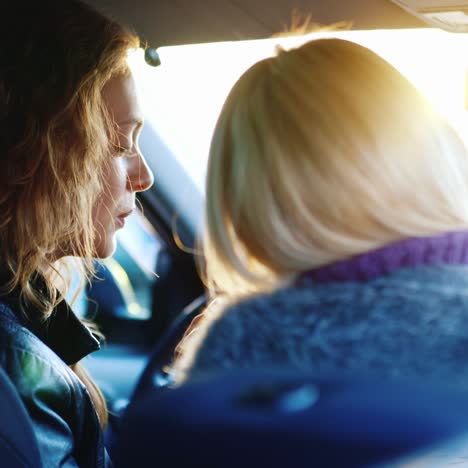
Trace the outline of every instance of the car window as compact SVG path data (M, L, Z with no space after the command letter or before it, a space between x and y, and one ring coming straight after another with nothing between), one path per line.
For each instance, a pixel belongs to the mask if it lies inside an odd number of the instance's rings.
M151 315L151 289L157 278L155 271L157 256L161 247L161 242L154 230L142 213L138 212L129 217L126 228L117 233L117 249L114 256L104 261L104 266L111 271L125 298L123 314L136 319L148 319Z
M80 292L76 299L72 301L72 306L77 314L83 317L92 316L97 312L114 317L139 320L146 320L151 317L152 301L152 288L157 278L155 271L157 257L162 245L161 241L155 231L141 212L137 212L126 219L126 227L117 233L117 248L115 253L112 257L96 263L96 278ZM70 301L79 286L76 278L67 297Z
M203 192L204 181L210 140L219 111L229 90L239 76L256 61L272 55L278 45L288 47L301 44L312 37L339 37L357 42L374 50L395 66L421 90L452 123L467 141L465 102L465 89L468 58L468 41L465 35L450 33L434 29L347 31L328 33L317 33L312 35L251 41L230 42L166 47L158 49L162 65L156 68L145 65L141 50L130 59L131 66L144 99L142 100L147 119L189 174L199 191Z
M175 193L173 211L182 217L185 213L198 219L193 225L201 225L203 194L210 140L221 107L231 87L242 73L254 63L275 53L277 47L294 47L314 37L338 37L357 42L374 50L395 66L427 96L456 129L464 140L468 141L466 98L468 43L466 35L449 33L436 29L347 31L314 33L304 36L282 37L271 39L164 47L157 50L162 64L158 67L147 66L143 58L143 50L136 51L128 59L136 80L146 121L146 130L142 133L141 144L146 147L144 153L156 177L161 176L165 181L156 181L156 186L168 181L167 188ZM157 278L154 268L161 241L141 213L130 217L127 228L119 233L118 249L114 257L105 261L98 272L105 280L93 282L91 302L84 292L75 303L75 310L84 315L100 297L114 297L115 301L103 300L99 307L112 310L114 315L146 320L151 314L151 288ZM179 182L182 170L194 185Z

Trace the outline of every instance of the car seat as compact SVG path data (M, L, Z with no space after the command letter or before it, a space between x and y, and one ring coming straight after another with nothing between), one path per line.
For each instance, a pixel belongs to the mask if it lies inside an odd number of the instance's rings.
M468 432L468 397L455 390L432 386L427 383L377 379L364 376L321 377L309 372L281 369L232 371L206 377L163 392L151 392L131 406L124 416L115 461L116 467L182 466L186 468L232 468L257 466L306 468L315 467L339 467L394 466L390 462L441 443Z

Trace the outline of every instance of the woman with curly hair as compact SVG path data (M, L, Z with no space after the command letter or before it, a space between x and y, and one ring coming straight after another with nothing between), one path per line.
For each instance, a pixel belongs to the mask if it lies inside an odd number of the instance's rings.
M19 0L1 8L5 21L0 30L0 226L0 363L16 387L31 417L44 466L106 466L109 462L103 443L101 429L107 423L107 411L103 395L79 362L83 357L99 348L99 342L88 328L75 316L65 300L70 281L67 258L78 258L83 281L93 273L93 259L109 257L115 250L115 232L124 226L126 217L135 209L135 193L151 187L153 177L138 148L138 138L143 122L132 77L127 64L128 51L139 46L138 37L119 24L108 19L78 0L49 0L33 2Z

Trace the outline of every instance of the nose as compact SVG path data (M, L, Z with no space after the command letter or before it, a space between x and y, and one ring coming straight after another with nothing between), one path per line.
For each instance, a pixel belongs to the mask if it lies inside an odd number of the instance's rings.
M131 162L128 168L128 189L132 192L140 192L148 190L152 186L154 181L154 177L152 172L147 163L143 155L139 151L137 157L131 158Z

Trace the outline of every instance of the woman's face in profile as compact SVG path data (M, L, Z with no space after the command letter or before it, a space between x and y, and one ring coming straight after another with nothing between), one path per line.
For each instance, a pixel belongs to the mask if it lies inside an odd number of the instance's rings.
M93 221L96 232L96 241L95 250L97 258L104 258L113 254L116 247L116 240L115 235L117 230L124 227L126 217L130 215L135 209L135 192L147 190L153 184L153 175L139 150L138 143L139 135L143 125L142 113L138 101L134 81L131 75L114 77L105 86L103 90L103 99L113 119L118 136L118 146L113 153L109 162L104 171L104 191L93 208Z

